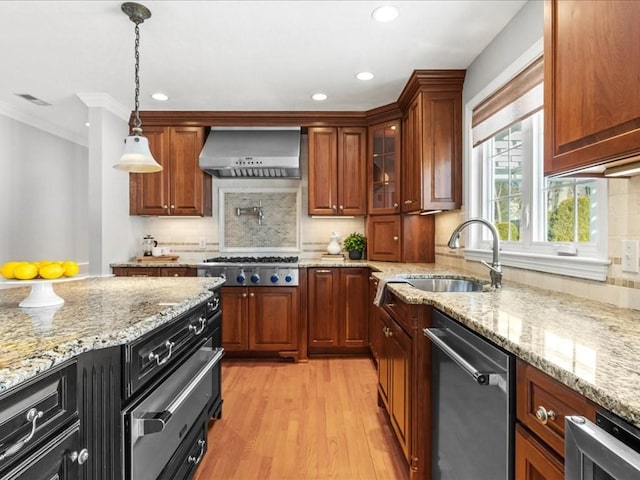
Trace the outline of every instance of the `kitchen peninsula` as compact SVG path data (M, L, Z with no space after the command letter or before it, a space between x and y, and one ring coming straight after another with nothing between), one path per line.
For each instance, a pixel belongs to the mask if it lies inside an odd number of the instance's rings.
M220 372L220 305L218 289L224 281L216 278L86 278L54 285L56 293L66 301L60 307L20 308L17 304L28 295L30 286L0 290L0 335L3 347L0 356L0 445L0 478L6 480L49 477L93 479L143 478L134 470L144 465L155 478L195 469L197 465L186 460L206 451L205 435L208 418L221 415ZM137 406L149 404L154 409L168 407L163 413L162 428L155 420L141 416ZM147 449L156 451L157 460L151 469L143 458ZM170 402L180 391L187 392L181 402ZM163 445L162 456L158 452L158 441Z

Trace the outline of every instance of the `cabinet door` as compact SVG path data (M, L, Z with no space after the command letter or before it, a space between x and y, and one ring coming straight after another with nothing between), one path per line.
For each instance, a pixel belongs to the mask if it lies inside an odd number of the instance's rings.
M338 189L338 214L343 215L365 215L367 203L366 162L366 128L354 127L338 128L338 173L337 177Z
M338 187L337 180L338 176L337 165L337 129L328 127L324 128L308 128L308 139L309 151L308 155L309 167L309 179L308 188L309 194L308 207L310 215L338 215Z
M515 475L518 480L564 480L564 469L563 464L558 457L545 447L523 428L517 424L515 438Z
M367 234L368 240L367 251L367 255L370 260L383 261L400 261L401 257L401 219L400 215L386 215L384 216L369 216L367 220Z
M640 75L640 44L637 31L640 14L640 1L568 1L546 0L545 5L544 56L545 175L569 172L578 168L601 163L606 159L622 158L637 154L640 149L640 98L637 94Z
M143 134L148 140L151 153L157 162L163 166L163 171L151 173L130 173L130 215L167 215L169 211L169 179L171 166L169 161L170 155L170 127L144 127Z
M169 188L170 194L169 215L210 215L211 203L210 199L211 193L211 177L199 168L199 156L204 144L204 130L200 127L171 127L170 132L170 165ZM208 204L205 200L205 194L209 199Z
M422 147L421 140L422 116L421 101L422 93L419 93L416 98L408 107L403 123L403 154L401 171L402 177L402 195L401 208L402 212L411 212L419 210L421 201L422 176L421 165Z
M388 358L390 363L389 367L390 373L389 412L395 432L405 455L409 459L411 436L411 373L412 343L411 339L395 322L391 321L389 334L386 346Z
M422 185L421 210L451 210L459 208L461 204L462 188L461 176L462 172L462 157L461 153L462 131L462 91L422 92L422 163L421 167Z
M222 344L225 349L229 351L244 351L248 349L248 289L243 287L222 287Z
M309 314L308 337L308 345L310 349L316 347L337 347L339 343L339 303L338 299L339 291L339 274L338 269L309 268L308 273L308 310Z
M297 287L259 287L249 289L248 313L249 317L249 350L261 351L296 350L298 345L297 339L298 335L297 323L298 317L298 304Z
M378 362L378 388L379 398L383 403L388 412L390 411L389 398L389 392L391 387L390 356L390 350L388 346L388 339L389 325L391 321L390 317L380 307L374 307L376 312L375 319L375 325L374 329L378 330L379 340L378 353L379 351Z
M370 127L368 132L369 138L368 170L369 188L369 197L368 214L390 214L399 213L400 193L400 121L392 121Z
M340 326L340 346L355 348L366 348L369 342L368 325L369 301L368 303L369 273L369 268L340 268L340 295L342 316Z
M384 338L383 333L379 324L378 315L379 317L379 308L373 304L376 296L379 282L375 277L371 276L369 279L369 343L372 356L377 366L380 353L382 339Z

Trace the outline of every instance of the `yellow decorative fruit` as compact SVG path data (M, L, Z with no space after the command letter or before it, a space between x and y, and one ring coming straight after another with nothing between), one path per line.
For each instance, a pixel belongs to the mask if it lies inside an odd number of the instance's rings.
M64 270L62 266L55 263L51 263L44 265L39 268L38 272L41 277L45 279L55 279L59 278L64 274Z
M63 270L66 277L71 277L77 275L79 271L79 267L77 263L72 261L65 261L62 265Z
M14 268L13 274L16 279L25 280L29 280L35 278L38 274L38 268L34 265L30 263L21 263Z
M4 263L0 269L0 273L4 278L9 279L13 279L15 278L14 273L14 268L20 264L20 262L11 261L9 262Z

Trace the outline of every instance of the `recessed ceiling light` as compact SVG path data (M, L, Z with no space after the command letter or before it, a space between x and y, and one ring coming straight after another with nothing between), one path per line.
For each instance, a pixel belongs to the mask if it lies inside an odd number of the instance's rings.
M372 18L377 21L384 23L389 22L395 19L398 15L398 11L395 7L388 5L382 6L375 9L372 13Z
M372 79L375 77L373 73L369 72L361 72L356 75L356 78L363 81L367 81Z
M169 97L166 94L158 92L151 95L152 98L158 101L167 101Z
M88 122L86 122L85 125L86 127L90 127L90 123Z
M322 93L317 93L312 95L312 99L316 101L323 101L327 100L328 96L326 94Z

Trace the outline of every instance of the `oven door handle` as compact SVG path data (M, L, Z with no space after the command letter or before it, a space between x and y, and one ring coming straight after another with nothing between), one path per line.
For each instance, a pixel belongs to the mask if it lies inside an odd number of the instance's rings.
M423 331L424 335L430 339L434 345L441 349L444 353L476 381L480 386L497 386L501 387L504 382L502 377L505 376L498 372L493 372L481 371L465 359L452 347L444 341L441 337L445 337L449 329L445 328L425 328Z
M133 419L138 425L139 436L143 436L163 431L166 425L171 419L173 415L182 405L198 385L217 363L220 361L224 354L224 349L216 347L214 356L203 366L189 383L168 405L164 410L155 412L142 412Z

